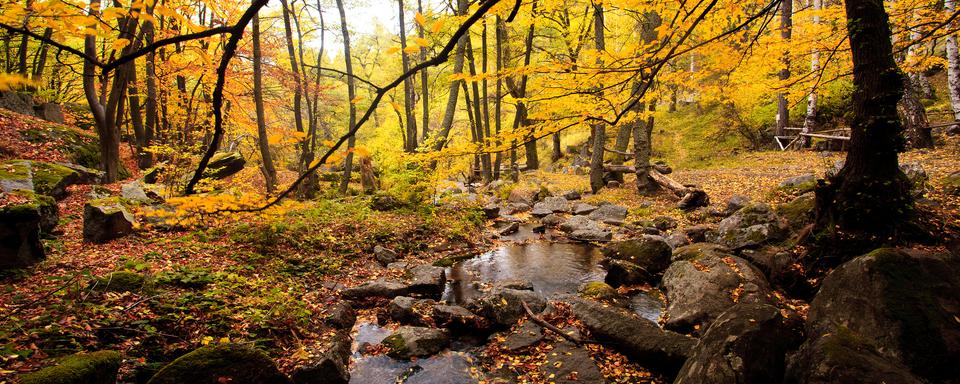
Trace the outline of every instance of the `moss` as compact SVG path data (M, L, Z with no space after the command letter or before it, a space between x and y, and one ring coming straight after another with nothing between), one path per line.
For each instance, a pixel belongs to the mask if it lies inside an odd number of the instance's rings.
M110 384L116 382L118 370L123 357L117 351L98 351L96 352L75 354L59 360L56 366L46 368L36 372L21 376L22 384L74 384L78 383L91 384Z
M6 194L24 197L27 201L20 204L7 205L0 208L0 215L6 220L14 218L21 218L30 217L42 214L45 209L56 209L56 203L54 199L48 196L37 194L31 191L23 190L15 190Z
M579 287L578 292L581 297L585 298L614 303L625 301L625 298L621 295L612 287L604 282L595 281L585 283Z
M790 195L801 195L814 190L817 184L817 180L811 180L802 183L782 186L777 188L777 191Z
M955 172L943 179L944 190L949 194L956 195L960 196L960 172Z
M214 383L235 382L270 384L287 384L291 381L279 371L272 360L262 351L247 345L237 344L222 344L218 345L202 347L180 357L162 369L149 380L148 384Z
M31 162L33 173L33 181L35 189L38 193L57 196L64 193L67 186L79 177L79 172L61 165L36 161Z
M788 203L778 206L776 209L777 214L785 219L794 229L799 228L809 223L813 220L815 205L815 196L809 193L800 196Z
M22 160L9 160L0 165L0 180L29 180L31 171L29 162Z
M460 255L453 255L442 258L433 263L434 266L443 267L450 267L459 262L465 260L470 259L476 255L470 254L462 254Z
M91 283L95 290L106 292L123 292L127 291L134 292L139 291L147 286L147 280L145 276L131 271L117 271L109 274L109 275L97 278Z
M399 333L395 333L385 338L381 343L383 345L387 348L387 352L388 356L397 358L401 358L409 355L410 352L403 338Z

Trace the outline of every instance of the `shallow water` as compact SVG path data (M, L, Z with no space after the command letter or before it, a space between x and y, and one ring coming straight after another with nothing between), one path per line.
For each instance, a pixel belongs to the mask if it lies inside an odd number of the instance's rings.
M475 358L472 354L458 349L468 349L469 346L461 342L454 342L451 349L426 358L407 361L394 359L385 355L371 356L364 356L360 351L365 344L374 345L381 343L383 339L391 334L392 330L370 322L360 322L354 329L355 333L352 363L350 369L351 376L350 383L359 384L376 384L400 382L410 384L425 384L432 383L443 384L478 383Z

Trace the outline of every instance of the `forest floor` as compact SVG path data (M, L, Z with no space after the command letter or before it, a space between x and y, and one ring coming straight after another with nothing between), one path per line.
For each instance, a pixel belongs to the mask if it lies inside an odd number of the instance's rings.
M91 186L71 186L69 197L59 202L61 222L54 237L45 240L48 258L34 267L0 276L0 383L50 363L49 358L84 350L118 349L125 354L122 376L126 381L140 381L158 368L153 362L168 361L201 345L229 341L251 341L268 350L286 372L308 358L333 334L323 320L338 291L378 277L394 277L401 272L380 267L373 259L372 247L379 244L396 250L409 261L433 262L449 255L479 254L497 243L483 236L484 222L481 209L417 205L385 212L371 210L366 196L312 202L280 216L236 217L185 230L165 231L144 228L130 236L99 245L82 242L82 210ZM775 204L784 200L773 190L782 179L807 173L822 174L842 158L839 154L820 154L812 152L748 152L700 169L679 169L670 176L682 183L701 185L716 206L736 194ZM903 162L920 162L930 177L927 199L955 229L960 227L960 199L941 193L941 178L960 169L960 141L954 139L935 150L907 152L902 157ZM657 216L672 216L683 226L697 219L675 208L675 199L664 194L647 197L635 193L629 176L625 186L584 197L587 202L609 201L629 208L628 222L647 220ZM542 184L557 192L589 189L585 176L538 172L525 174L520 184ZM144 279L129 291L102 290L102 282L117 271L129 271ZM622 356L611 355L603 372L613 378L624 373ZM117 192L120 183L105 186ZM30 151L15 155L29 157Z

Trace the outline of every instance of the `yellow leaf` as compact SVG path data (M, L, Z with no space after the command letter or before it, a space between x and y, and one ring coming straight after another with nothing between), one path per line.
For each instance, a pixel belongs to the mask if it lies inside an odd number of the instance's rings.
M423 46L428 46L431 44L430 43L427 39L419 37L414 37L413 39L418 45Z
M394 54L400 51L400 47L392 47L386 50L387 54Z
M128 39L122 38L115 41L114 41L112 45L112 49L116 50L120 50L129 45L130 44L130 40Z
M413 45L406 47L403 51L410 54L417 53L419 50L419 46Z
M362 96L357 96L349 102L351 102L351 104L357 104L362 100L365 98Z
M335 143L333 141L329 140L324 140L321 144L327 147L333 147Z
M437 21L433 23L430 29L432 33L438 33L442 28L444 24L444 20L437 20Z
M425 16L418 12L417 14L416 12L415 19L416 23L420 25L425 27L427 24L427 20Z

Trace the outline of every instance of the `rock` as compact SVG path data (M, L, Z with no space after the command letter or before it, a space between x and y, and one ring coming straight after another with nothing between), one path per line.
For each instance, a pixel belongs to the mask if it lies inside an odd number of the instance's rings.
M405 204L393 196L385 193L377 193L371 198L370 208L374 210L383 212L395 210L403 207Z
M854 259L838 267L824 279L819 292L811 303L807 323L807 332L813 342L826 335L844 333L852 339L873 345L879 355L888 360L901 362L915 375L929 382L952 382L960 375L960 329L960 322L956 319L960 310L960 260L948 255L941 255L887 248L882 248Z
M84 206L83 223L83 237L85 241L97 243L102 243L125 236L133 232L133 226L135 219L122 204L119 198L115 197L88 201Z
M408 276L411 280L408 290L409 293L417 295L434 296L438 298L443 292L446 281L445 268L431 265L419 265L408 270Z
M720 222L716 236L711 240L735 250L745 248L754 247L783 240L789 235L789 224L774 213L768 204L760 203L755 203L743 208Z
M433 306L432 313L433 320L437 326L463 330L464 329L475 331L483 325L479 316L465 308L457 305L452 305L438 304Z
M218 152L211 157L207 167L202 177L217 179L223 179L233 175L239 172L244 168L246 161L239 152Z
M534 289L532 283L528 281L513 279L506 280L501 280L493 282L491 289L492 292L494 290L509 289L525 291L533 291Z
M952 173L943 179L942 183L943 183L945 192L954 196L960 196L960 171Z
M678 224L677 220L671 217L667 216L659 216L653 219L654 228L655 227L661 231L665 231L676 228Z
M725 215L730 215L746 206L750 203L750 198L742 195L734 195L728 199L724 209Z
M786 384L826 384L839 383L862 384L888 383L909 384L920 384L924 382L910 373L909 369L900 362L881 355L869 341L855 336L845 328L841 328L841 332L812 337L805 342L797 352L790 357L783 381Z
M668 305L665 312L666 321L663 327L680 332L688 333L698 329L702 332L721 314L736 303L770 303L770 288L762 273L745 260L735 256L720 257L709 256L690 261L683 260L674 262L663 275L662 287L666 292Z
M507 202L518 204L524 204L527 206L533 206L536 201L538 201L538 197L539 191L537 190L522 188L513 188L507 198Z
M666 243L672 248L678 248L690 244L690 241L687 236L682 232L678 231L671 234L665 238Z
M346 384L350 381L349 366L349 360L351 353L351 341L349 335L341 332L336 334L330 342L323 346L323 351L318 357L312 357L305 363L293 370L291 377L295 384Z
M710 204L710 200L705 191L698 189L692 189L683 196L677 204L677 208L687 212L701 207L705 207Z
M651 274L661 274L671 263L672 248L661 238L647 235L639 238L612 242L605 245L601 250L604 257L614 259L628 261L641 267Z
M796 231L811 223L814 218L815 200L815 196L813 192L809 192L795 198L791 201L776 208L776 214L786 220L790 227Z
M358 300L370 298L382 298L391 299L397 296L405 295L409 290L407 285L398 282L387 280L374 280L355 287L346 289L341 292L341 297L348 300Z
M634 285L646 283L651 283L655 282L654 275L649 272L639 265L624 260L606 259L601 262L607 271L604 282L614 287L618 287L626 285Z
M34 111L36 116L44 120L61 124L65 122L62 108L59 104L53 103L42 103L34 106Z
M783 377L786 365L786 353L795 349L802 340L802 321L799 317L791 319L784 318L779 309L770 305L741 303L732 307L718 317L693 349L691 356L687 359L674 382L675 384L698 383L778 383Z
M612 238L612 233L608 231L602 230L577 230L571 233L570 233L569 237L574 240L588 242L596 241L597 242L610 241Z
M552 351L546 353L547 362L541 367L546 377L551 377L550 382L560 384L592 383L599 384L606 383L598 367L587 350L568 341L561 341L556 344Z
M685 361L696 341L690 337L661 329L654 323L636 316L628 311L588 300L577 298L568 298L573 314L582 321L584 325L597 340L636 361L643 362L645 368L670 377L677 372Z
M607 204L597 208L597 209L591 212L588 216L591 220L598 221L608 224L615 225L622 225L627 215L627 208L620 206L611 204Z
M520 227L519 222L509 222L497 231L500 236L507 236L518 232Z
M399 258L397 253L393 250L380 245L376 245L373 250L375 259L382 265L387 265L394 262Z
M29 116L34 116L34 103L33 98L30 94L13 91L2 91L0 94L0 107L10 110L17 113Z
M615 180L608 180L606 184L606 188L614 189L619 188L621 188L623 184L619 181Z
M672 173L672 168L668 165L662 161L658 161L651 166L658 172L662 174L667 175Z
M94 352L75 354L59 359L55 366L45 368L35 372L24 374L20 379L22 384L69 384L73 383L82 384L113 384L117 382L117 376L122 360L122 356L119 352L106 350Z
M804 193L813 191L816 184L816 176L813 174L807 174L789 178L780 182L777 189L786 193L799 195Z
M492 203L494 204L489 204L483 207L484 214L486 219L491 220L496 218L500 216L500 208L498 204Z
M116 271L104 276L96 278L91 282L92 289L101 292L139 292L146 286L146 278L144 275L130 271Z
M28 191L18 190L8 193L0 192L0 201L5 203L0 205L0 270L27 267L45 258L45 250L40 240L41 235L52 232L58 221L58 207L53 198Z
M582 283L578 289L579 296L586 299L591 299L621 307L625 307L629 305L629 300L610 285L604 282L596 281Z
M960 135L960 125L955 125L948 126L944 131L947 136L956 136Z
M504 288L499 288L495 287L469 305L469 309L475 313L487 319L493 324L501 326L511 326L527 314L521 303L526 302L530 309L536 313L542 311L546 305L546 301L542 295L533 291Z
M510 211L511 214L519 213L524 212L531 210L531 205L523 203L511 203L508 207Z
M566 213L570 211L570 203L563 197L545 197L544 200L534 205L534 210L535 212L539 209L537 208L549 210L553 213Z
M572 191L568 191L563 194L563 198L570 201L577 200L581 200L582 196L580 192L575 190L570 190Z
M539 343L544 337L542 328L538 325L531 321L525 321L515 330L506 335L501 345L509 351L514 352L524 350Z
M38 161L22 160L8 160L0 163L0 189L5 192L11 192L15 190L23 190L35 192L39 194L51 196L57 199L61 199L67 196L67 187L71 185L81 183L83 177L78 171L63 165Z
M562 216L555 214L549 214L540 220L542 225L549 227L555 227L559 225L563 220Z
M688 260L686 261L698 260L707 257L716 257L721 258L732 255L732 252L727 248L719 244L707 243L694 243L689 245L677 248L672 252L671 261Z
M432 300L426 299L418 299L406 296L397 296L386 307L387 314L395 321L402 324L425 325L424 316L430 315L431 307L436 303Z
M351 329L356 322L357 318L355 311L348 301L339 301L332 305L325 318L326 323L337 329Z
M534 217L540 218L544 217L553 213L553 211L552 210L541 205L543 203L538 203L534 207L530 214Z
M700 224L683 229L683 231L692 243L697 243L706 242L708 237L716 231L716 226L712 224Z
M149 380L148 384L216 383L226 382L260 384L286 384L292 382L279 371L274 363L264 352L244 344L220 344L200 348L182 356L163 368Z
M387 355L394 358L403 359L409 359L413 357L422 357L434 355L447 347L450 341L449 335L445 330L422 327L402 326L395 332L383 340L382 344L387 347Z
M597 207L593 205L585 203L579 203L574 206L573 211L574 215L588 215L597 209Z
M740 256L748 261L762 271L772 285L781 287L788 290L788 292L798 289L802 291L806 291L812 288L803 273L802 269L797 264L797 257L792 252L784 251L775 247L764 247L754 250L742 250Z
M560 230L567 233L571 233L578 230L600 230L599 225L595 222L584 216L572 216L560 224Z
M920 163L912 162L914 163L901 163L899 166L901 171L906 175L911 187L911 191L915 198L924 195L929 177Z
M141 182L135 180L124 184L121 187L121 196L124 200L137 203L146 204L154 203L154 200L148 196Z

